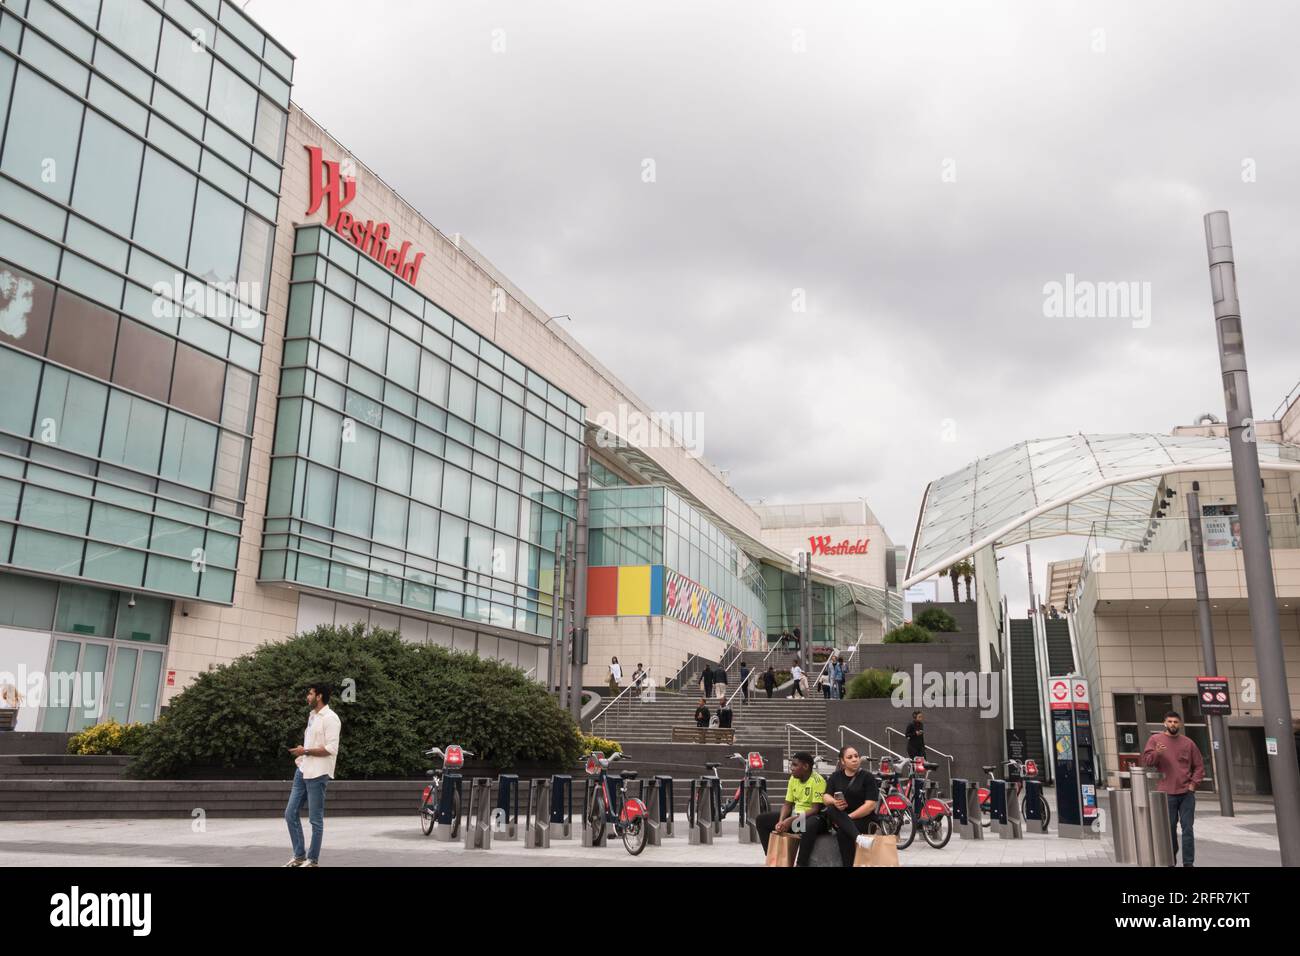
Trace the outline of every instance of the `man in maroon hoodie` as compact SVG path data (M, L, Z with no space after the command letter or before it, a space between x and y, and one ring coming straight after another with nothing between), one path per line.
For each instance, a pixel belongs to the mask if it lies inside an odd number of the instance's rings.
M1157 788L1168 795L1170 826L1175 862L1179 849L1178 826L1182 828L1183 865L1191 868L1194 864L1194 833L1195 791L1204 776L1204 764L1201 752L1194 742L1182 734L1182 721L1180 715L1170 710L1164 717L1164 732L1153 734L1147 742L1141 758L1142 765L1155 768L1164 775Z

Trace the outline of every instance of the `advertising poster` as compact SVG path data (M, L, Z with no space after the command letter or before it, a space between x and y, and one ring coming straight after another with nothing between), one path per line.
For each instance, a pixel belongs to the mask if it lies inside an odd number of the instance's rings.
M1202 520L1205 550L1210 551L1232 550L1240 548L1240 519L1235 513L1235 505L1202 505L1203 518Z

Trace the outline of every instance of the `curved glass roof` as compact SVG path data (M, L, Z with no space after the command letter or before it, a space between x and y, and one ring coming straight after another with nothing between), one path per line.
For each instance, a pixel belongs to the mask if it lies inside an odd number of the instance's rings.
M926 491L910 551L905 586L922 580L989 544L1004 546L1033 539L1068 534L1089 535L1095 528L1100 536L1138 541L1146 531L1162 476L1176 472L1231 470L1230 445L1226 437L1129 433L1104 435L1076 435L1026 441L977 460L958 471L931 482ZM1261 468L1300 470L1300 446L1260 440L1258 446Z

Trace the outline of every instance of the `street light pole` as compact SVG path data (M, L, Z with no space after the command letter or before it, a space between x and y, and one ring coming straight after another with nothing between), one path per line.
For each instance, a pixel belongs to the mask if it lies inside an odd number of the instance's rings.
M1189 539L1197 605L1199 630L1206 676L1218 676L1218 671L1204 554L1203 535L1199 497L1199 482L1193 482L1192 490L1185 495L1189 525ZM1221 816L1235 817L1232 796L1231 771L1232 765L1229 736L1223 716L1215 713L1210 718L1213 746L1212 760L1215 780L1218 790Z
M1264 723L1282 866L1300 866L1300 782L1272 567L1250 393L1228 212L1215 210L1204 217L1210 279L1219 350L1238 515L1241 522L1242 552Z

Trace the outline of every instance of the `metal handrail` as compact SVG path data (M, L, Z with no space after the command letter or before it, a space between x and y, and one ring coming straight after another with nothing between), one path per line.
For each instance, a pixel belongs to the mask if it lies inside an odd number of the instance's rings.
M825 661L814 682L815 687L819 681L822 675L826 672L830 665L836 654L832 652L832 655ZM852 661L858 649L859 645L855 643L849 652L848 657L843 663L846 669Z
M673 677L667 680L664 685L664 690L670 690L673 686L675 682L678 682L682 675L691 664L698 656L693 653L688 656L686 660Z
M951 782L953 764L955 759L953 755L946 753L928 745L924 745L926 752L932 752L947 761L948 765L948 777ZM906 740L906 734L893 727L886 726L887 733L895 734Z
M591 724L593 731L596 729L596 721L605 719L606 723L602 725L602 730L607 729L607 720L606 715L611 708L617 703L632 692L636 684L629 684L629 686L622 691L612 700L596 715L592 719Z
M790 756L793 752L791 744L791 730L796 731L800 734L826 747L829 751L837 754L839 749L832 744L801 728L791 723L786 723L786 759L788 760ZM815 747L814 754L814 759L818 758L819 754Z
M780 646L780 640L776 643L772 644L768 651L757 665L750 670L750 680L753 680L754 675L761 673L765 670L765 666L772 655ZM745 682L741 680L736 690L726 699L729 707L735 698L744 689Z
M907 759L887 747L859 732L845 725L839 725L838 730L841 741L841 749L844 745L844 735L846 731L851 734L867 742L874 748L878 748L901 762ZM875 755L869 753L869 757Z

